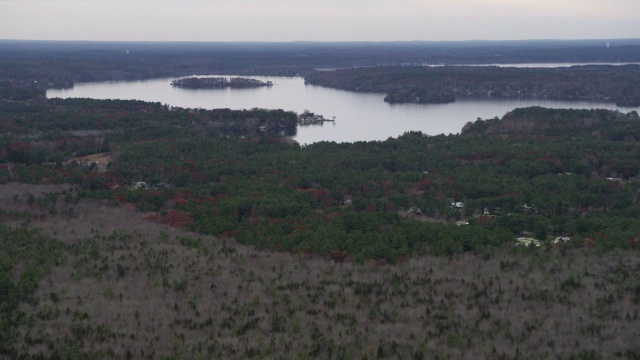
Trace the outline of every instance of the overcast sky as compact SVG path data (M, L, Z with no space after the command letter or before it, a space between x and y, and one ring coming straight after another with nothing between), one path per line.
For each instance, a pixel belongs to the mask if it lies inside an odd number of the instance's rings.
M81 40L224 41L379 41L402 40L471 40L640 38L640 0L357 0L325 0L321 1L287 0L259 1L255 0L0 0L0 39Z

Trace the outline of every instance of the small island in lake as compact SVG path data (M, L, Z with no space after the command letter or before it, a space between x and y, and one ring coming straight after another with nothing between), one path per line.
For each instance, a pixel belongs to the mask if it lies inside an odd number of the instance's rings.
M251 88L267 86L271 86L274 84L270 81L265 81L249 78L244 78L236 77L234 78L216 77L201 78L195 77L185 78L172 81L171 85L175 87L191 89L209 89L232 88Z

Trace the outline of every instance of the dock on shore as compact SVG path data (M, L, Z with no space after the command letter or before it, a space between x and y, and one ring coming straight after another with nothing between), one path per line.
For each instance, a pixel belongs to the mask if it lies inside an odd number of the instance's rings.
M330 119L325 118L323 115L313 113L305 110L302 114L298 115L297 123L300 125L315 125L322 124L326 122L330 122L335 123L335 116Z

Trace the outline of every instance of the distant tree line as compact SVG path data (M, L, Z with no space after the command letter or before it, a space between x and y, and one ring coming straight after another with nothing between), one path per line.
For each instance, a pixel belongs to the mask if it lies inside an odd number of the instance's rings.
M23 81L30 83L37 81L37 87L42 91L52 87L67 88L81 82L132 80L200 74L275 75L293 76L311 74L318 68L333 69L369 66L395 66L431 64L472 64L562 62L640 62L640 44L636 39L611 41L611 47L607 48L604 41L565 41L443 42L323 43L183 43L4 41L0 41L0 80Z
M575 66L567 68L507 68L487 66L458 66L424 67L409 66L399 67L373 67L339 70L328 72L316 72L305 76L306 83L356 91L386 92L385 101L392 103L431 103L454 102L457 97L541 98L571 100L584 100L614 102L620 106L640 107L640 65L625 65L623 66Z

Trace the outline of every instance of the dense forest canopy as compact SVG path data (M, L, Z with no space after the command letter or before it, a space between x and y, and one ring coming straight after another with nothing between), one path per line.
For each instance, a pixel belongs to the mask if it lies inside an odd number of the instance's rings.
M599 41L336 44L200 44L0 42L0 357L18 359L334 358L339 359L410 358L499 358L636 359L640 356L638 314L640 295L638 244L640 231L640 119L637 112L527 108L515 109L503 117L470 122L456 135L427 136L414 131L385 141L345 143L322 142L301 146L285 138L296 132L298 117L294 112L266 109L188 109L140 101L44 98L45 88L79 82L189 75L196 73L306 74L313 80L313 68L432 62L480 63L501 61L638 61L639 42L628 40L606 49ZM424 85L424 80L447 74L474 92L480 84L512 87L522 77L535 86L554 78L567 80L545 88L574 89L572 96L610 95L612 101L635 101L637 67L586 67L545 71L456 68L435 70L398 66L333 72L327 77L342 82L359 73L370 74L353 81L385 92L384 86ZM448 89L432 88L431 101L451 101ZM599 79L605 73L612 78L607 89Z
M14 63L10 79L0 83L4 99L0 104L2 181L82 183L83 195L136 204L141 210L180 215L182 227L221 236L232 236L243 242L265 247L340 256L361 262L368 259L392 261L420 253L452 254L512 242L515 236L531 234L543 241L555 237L595 238L612 231L618 234L614 243L595 241L600 245L628 247L636 232L636 183L638 161L633 150L637 147L637 115L605 111L554 110L535 108L515 110L503 118L469 123L459 135L428 137L416 132L382 142L345 144L319 143L301 147L283 142L278 136L295 134L297 114L280 110L202 110L173 108L163 104L134 101L101 101L85 99L43 100L40 81L24 79L34 75L27 60L48 52L42 43L2 42L1 46L22 48L4 60L24 63L23 72ZM508 96L516 94L608 98L619 102L634 101L639 65L534 69L483 67L380 67L308 73L307 81L323 81L323 85L369 90L398 92L430 84L439 97L440 86L453 86L462 94L481 90ZM86 47L85 57L97 56L97 51L127 67L126 55L153 54L173 65L177 57L151 44L103 44L83 43L62 45L52 50L52 59L63 59ZM210 44L174 44L169 47L188 51L219 51L223 54L259 53L285 49L305 49L325 54L328 59L344 59L345 44L290 44L250 46ZM391 44L354 44L354 54L396 48L403 54L440 45L452 50L471 47L481 53L501 43ZM558 50L567 45L574 50L596 43L548 43L541 45ZM526 53L536 47L522 43L512 48ZM146 69L174 71L155 64L146 64ZM52 76L57 67L35 68ZM470 222L469 226L455 227L446 224L458 221ZM115 51L125 45L131 45L128 54ZM436 101L448 101L446 90ZM138 183L146 184L131 191L127 188Z
M137 101L36 99L28 102L0 101L0 210L0 220L15 226L0 226L0 252L0 303L4 316L0 353L9 357L44 358L70 353L101 357L117 354L150 359L175 354L226 357L268 357L276 353L315 357L338 353L342 358L371 352L378 357L394 356L424 358L426 350L451 355L494 352L504 358L517 358L519 353L593 356L597 353L633 359L640 350L633 343L639 288L631 273L638 270L637 251L640 228L640 121L637 114L600 110L517 109L500 119L479 120L466 125L460 135L432 136L412 132L387 141L344 144L322 142L302 147L282 141L278 134L260 130L264 125L295 129L296 114L277 110L193 110ZM263 336L271 342L242 347L237 338ZM406 337L389 342L384 325L397 326ZM627 326L629 330L615 336L605 328ZM561 337L544 330L551 325L564 331ZM299 332L303 324L312 324L313 333ZM114 306L115 312L101 312L103 304ZM215 339L207 338L208 329L215 329ZM410 336L424 338L419 347ZM582 342L577 346L573 334L577 331ZM628 345L616 346L611 338Z
M555 110L539 108L516 109L501 119L480 120L468 124L459 135L429 137L417 132L386 141L343 144L322 142L302 147L285 143L274 136L295 131L297 114L276 110L196 110L173 108L156 103L78 99L54 99L1 108L0 117L4 130L0 146L0 181L75 183L85 188L84 196L135 204L140 210L157 212L164 222L178 216L180 226L205 233L236 238L241 242L263 247L344 257L360 262L370 259L391 261L421 253L450 254L466 251L481 251L485 246L512 243L516 237L530 234L542 242L559 237L573 237L572 245L582 246L585 238L593 239L598 246L629 248L640 230L636 190L638 186L640 125L637 112L626 114L604 110ZM87 158L93 154L107 154L110 161L102 171ZM446 225L467 220L468 226Z

